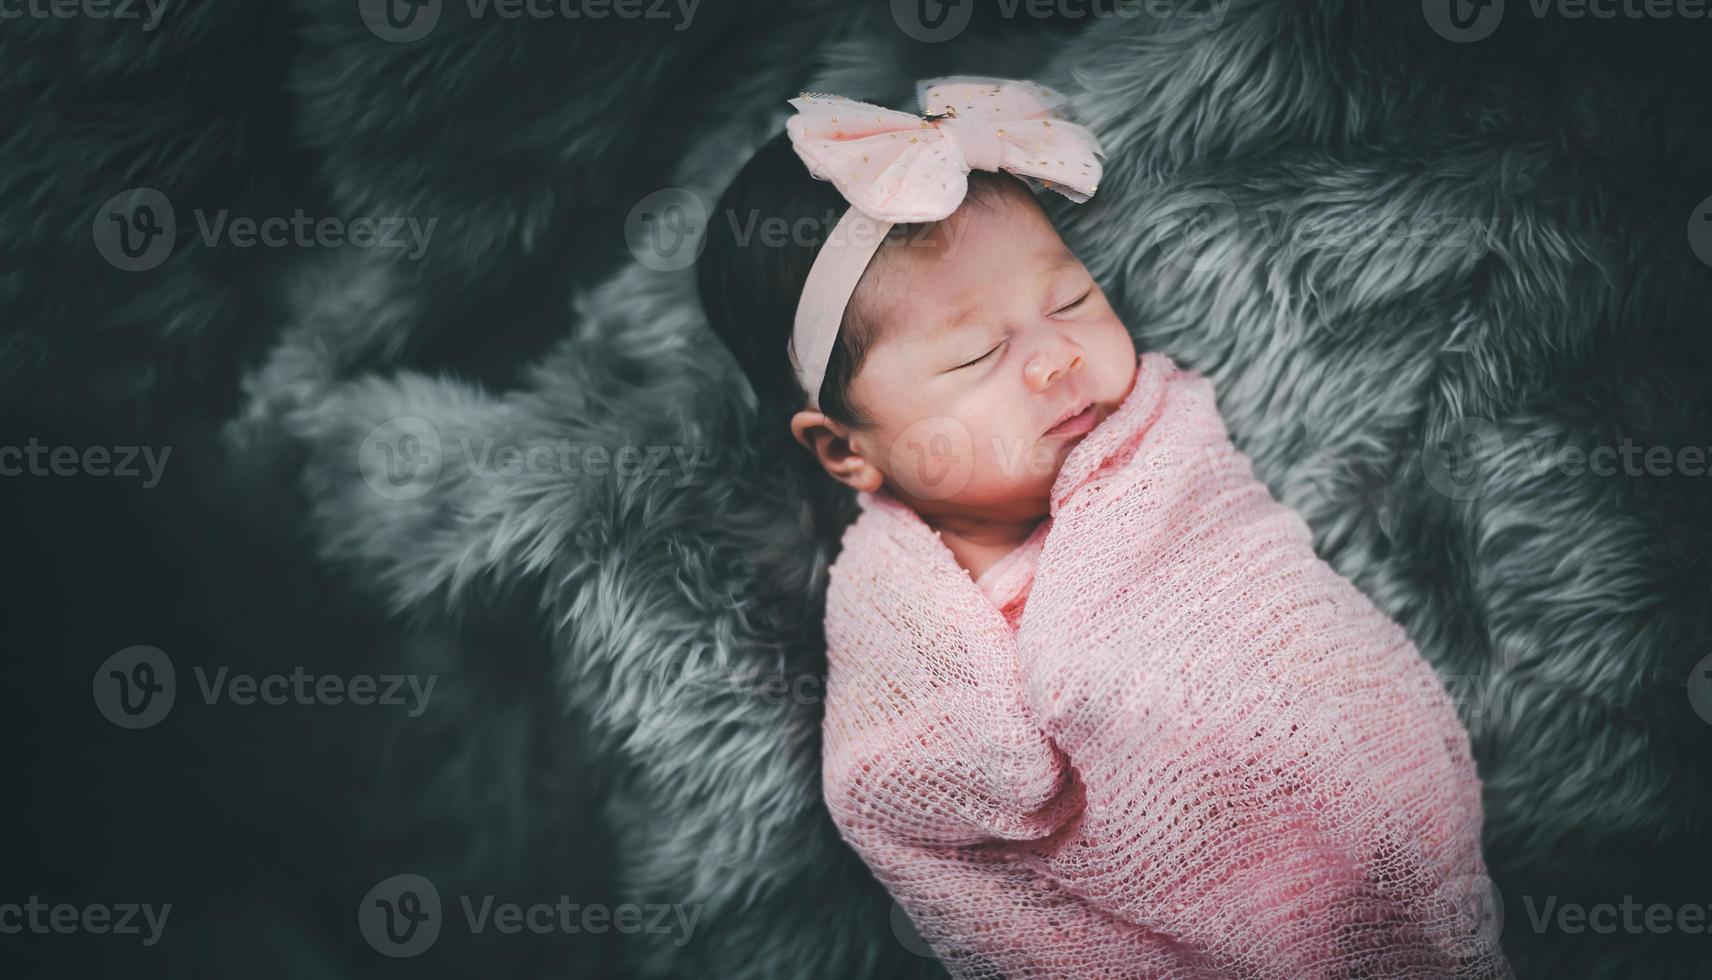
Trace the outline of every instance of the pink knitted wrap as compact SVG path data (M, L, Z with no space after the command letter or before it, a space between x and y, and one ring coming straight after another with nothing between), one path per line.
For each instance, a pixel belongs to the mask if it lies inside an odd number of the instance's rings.
M1069 454L1052 488L1050 522L975 583L921 517L887 493L866 494L830 577L826 618L829 663L822 790L835 822L955 977L1487 978L1513 975L1472 902L1486 876L1480 849L1481 791L1465 733L1442 684L1397 624L1315 555L1305 522L1273 498L1229 440L1208 381L1158 354L1142 355L1131 394Z

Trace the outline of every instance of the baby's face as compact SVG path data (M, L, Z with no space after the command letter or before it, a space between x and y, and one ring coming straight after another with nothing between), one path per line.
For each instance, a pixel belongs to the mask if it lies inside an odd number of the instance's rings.
M997 521L1020 521L1048 515L1051 483L1073 446L1127 396L1135 376L1138 355L1129 334L1084 266L1070 252L1031 193L1018 184L980 203L968 203L924 234L886 244L852 300L878 331L850 392L875 421L849 434L852 449L883 475L886 488L924 515L957 514Z

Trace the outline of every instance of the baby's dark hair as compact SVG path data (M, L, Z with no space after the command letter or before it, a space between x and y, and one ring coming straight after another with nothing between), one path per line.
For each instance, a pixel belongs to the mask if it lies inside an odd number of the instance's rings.
M763 454L784 456L780 475L792 479L803 492L812 533L832 555L857 510L854 492L828 475L815 457L798 446L789 431L789 418L806 405L806 395L791 365L788 348L800 293L822 244L849 205L832 183L814 178L791 144L787 133L780 132L749 159L721 196L709 220L704 249L697 263L698 290L709 325L733 354L757 397ZM817 400L821 413L854 429L871 424L869 414L851 398L850 389L879 326L846 309ZM1011 178L984 171L971 172L966 200L982 204ZM919 241L920 224L899 224L889 232L881 253L904 241Z
M756 395L764 424L786 425L791 415L805 406L806 396L792 369L787 350L799 297L816 254L849 204L829 181L813 178L782 130L751 157L721 196L710 218L704 250L696 265L700 298L711 326L737 360ZM850 388L878 328L847 308L817 399L821 413L855 429L871 423L870 415L851 398ZM982 202L1012 177L976 170L969 174L968 202ZM916 241L921 225L898 224L889 233L882 252L902 241Z

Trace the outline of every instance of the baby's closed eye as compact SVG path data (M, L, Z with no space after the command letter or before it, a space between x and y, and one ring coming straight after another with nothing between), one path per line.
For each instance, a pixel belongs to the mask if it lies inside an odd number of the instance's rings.
M1063 313L1081 306L1092 294L1094 287L1090 286L1078 297L1071 302L1054 311L1054 315Z
M1001 349L1004 345L1005 341L1001 340L989 348L986 352L951 369L953 371L959 370L973 366L986 360Z
M1009 338L1001 338L991 344L980 354L954 366L948 371L957 371L974 366L983 362L1002 351ZM1084 305L1093 293L1093 286L1090 285L1075 298L1053 310L1050 315L1057 316L1074 310Z

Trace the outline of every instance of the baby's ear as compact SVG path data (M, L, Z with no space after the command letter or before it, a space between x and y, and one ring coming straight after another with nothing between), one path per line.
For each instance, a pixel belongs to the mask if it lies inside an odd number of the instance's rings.
M792 433L799 443L815 456L827 473L837 480L860 491L875 492L884 484L884 473L866 457L847 427L817 411L805 409L794 414L791 420Z

